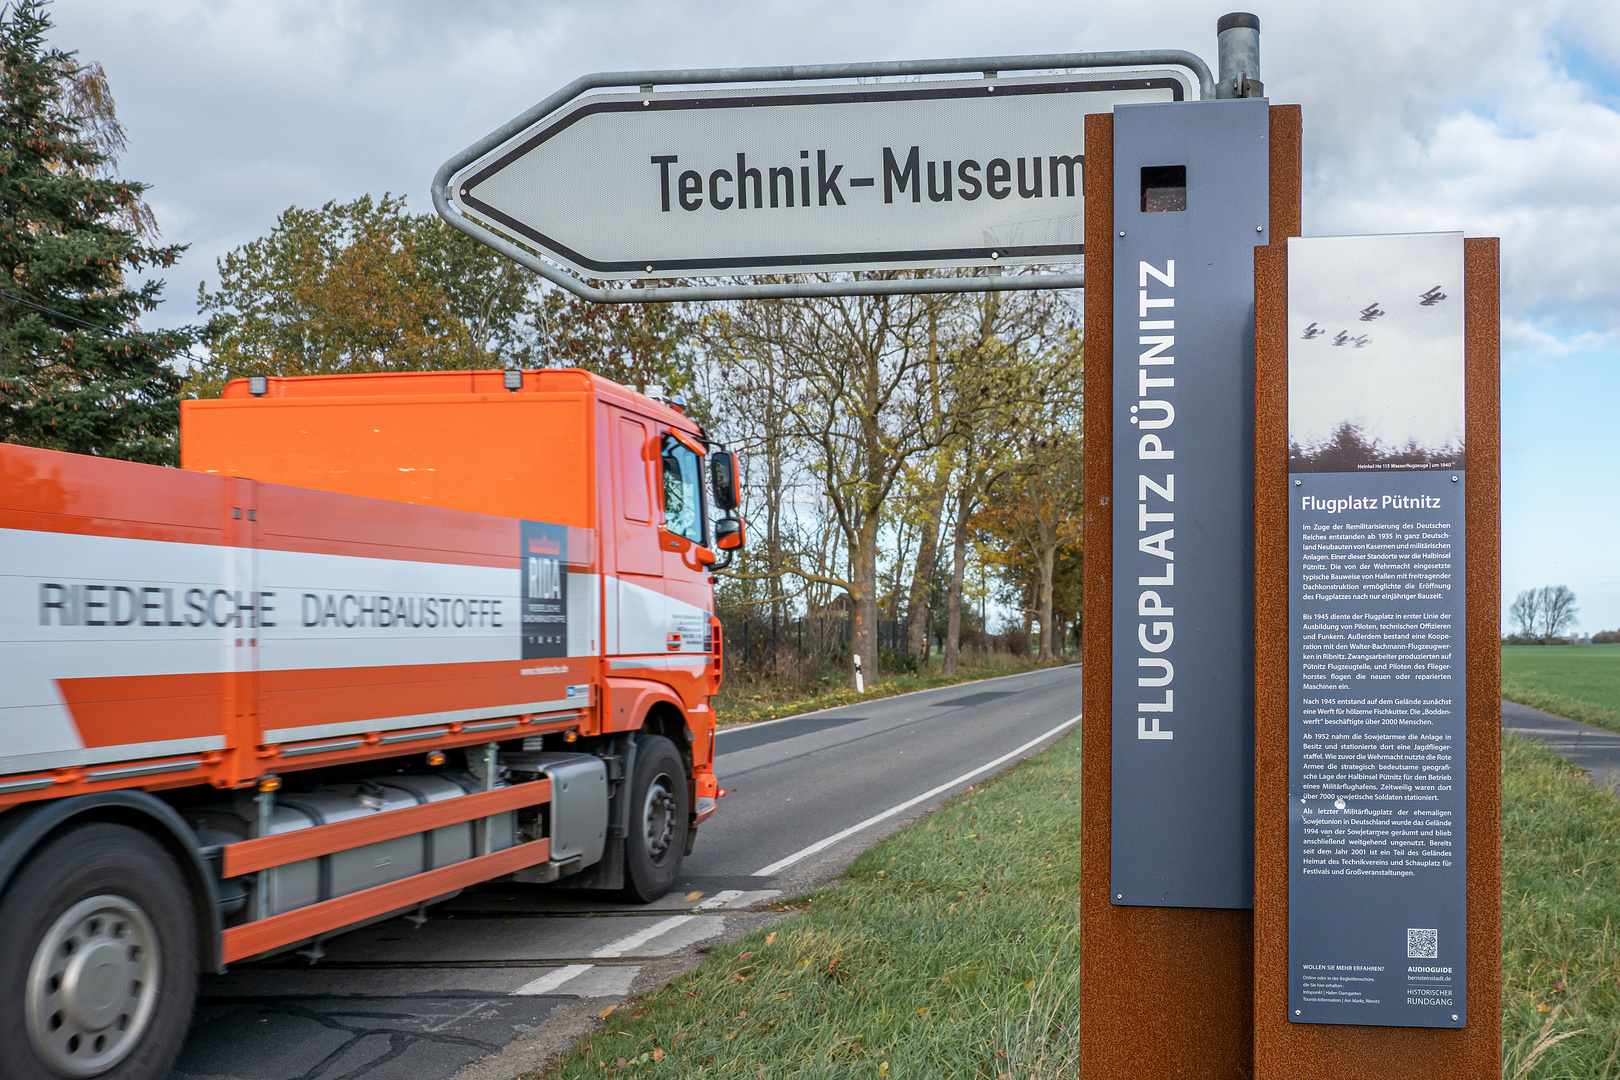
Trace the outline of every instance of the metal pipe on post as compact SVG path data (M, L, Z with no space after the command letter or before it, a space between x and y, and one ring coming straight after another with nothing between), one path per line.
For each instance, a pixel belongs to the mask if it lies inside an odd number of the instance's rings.
M481 754L469 747L468 762L472 772L484 791L492 791L497 785L499 774L499 763L498 758L499 744L493 742L483 745ZM496 818L490 817L481 819L479 850L482 855L490 855L493 851L493 829Z
M275 793L280 785L278 776L260 777L255 799L256 807L255 838L270 837L273 833L275 805ZM276 905L274 893L278 883L280 868L267 868L257 872L253 916L256 920L269 918L275 911Z
M1216 98L1256 98L1264 96L1263 84L1259 77L1259 21L1256 15L1244 12L1234 12L1223 16L1217 21L1218 73Z

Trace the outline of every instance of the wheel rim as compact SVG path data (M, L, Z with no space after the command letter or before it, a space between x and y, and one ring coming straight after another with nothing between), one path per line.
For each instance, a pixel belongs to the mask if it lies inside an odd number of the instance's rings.
M676 821L676 805L673 793L673 783L668 775L661 773L650 783L644 804L644 835L647 852L654 862L661 861L670 849L674 837Z
M77 903L55 921L37 947L25 989L25 1019L30 1038L43 1063L62 1076L85 1077L104 1072L120 1062L138 1045L151 1019L159 987L161 960L153 924L138 905L122 896L100 895Z

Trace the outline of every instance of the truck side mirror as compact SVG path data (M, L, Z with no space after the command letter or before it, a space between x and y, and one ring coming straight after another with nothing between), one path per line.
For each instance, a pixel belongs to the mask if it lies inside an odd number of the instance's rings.
M725 450L715 450L710 453L711 490L715 507L723 512L729 512L737 508L740 502L741 484L737 458L733 452Z
M724 517L714 522L715 547L728 551L741 548L745 544L746 534L745 524L740 520L732 517Z

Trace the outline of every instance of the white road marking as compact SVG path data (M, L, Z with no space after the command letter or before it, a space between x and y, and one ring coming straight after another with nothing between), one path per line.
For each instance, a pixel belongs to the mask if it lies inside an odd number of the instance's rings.
M696 906L699 910L728 909L739 909L746 908L756 903L781 895L781 890L769 889L747 891L730 889L721 891Z
M642 947L652 940L696 918L694 915L678 915L666 919L594 950L591 955L599 958L619 957L632 950Z
M903 812L911 807L949 790L1020 755L1078 723L1082 717L1078 715L1017 748L973 770L813 844L755 872L752 876L767 877L774 876L784 869L839 842L873 825Z
M512 996L535 996L549 994L565 983L592 969L593 965L587 964L572 964L551 971L511 992Z
M489 1003L481 1002L455 1015L449 1016L438 1022L424 1026L422 1030L426 1032L435 1033L445 1030L476 1013L480 1014L479 1019L485 1018L492 1014L487 1011ZM424 1016L424 1020L430 1018Z
M588 974L571 982L568 986L567 993L582 998L623 996L629 994L633 983L642 970L640 966L613 965L594 967Z

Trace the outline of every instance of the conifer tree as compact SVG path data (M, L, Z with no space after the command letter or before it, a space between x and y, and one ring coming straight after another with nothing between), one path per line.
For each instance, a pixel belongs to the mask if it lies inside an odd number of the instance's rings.
M180 378L169 361L195 340L191 331L141 332L135 320L158 305L164 283L154 278L135 282L143 272L173 266L183 246L154 246L155 221L141 198L148 185L116 178L116 154L125 145L100 65L80 65L74 54L46 44L51 25L45 0L20 0L0 14L0 441L155 463L175 462Z

